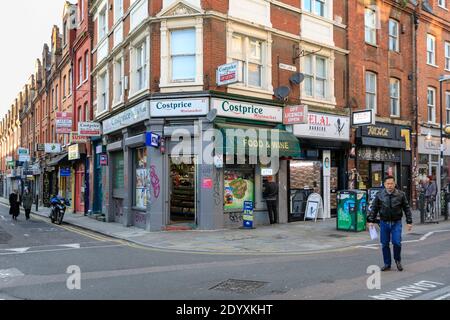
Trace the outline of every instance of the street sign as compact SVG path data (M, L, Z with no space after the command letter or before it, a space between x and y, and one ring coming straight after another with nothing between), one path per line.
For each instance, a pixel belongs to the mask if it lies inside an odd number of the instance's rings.
M72 130L73 120L73 115L72 113L64 112L57 112L55 121L56 127L56 133L59 134L70 134Z
M284 125L299 124L307 124L308 122L308 106L304 105L299 105L295 106L287 106L284 108L283 123Z
M279 64L279 68L285 70L293 72L296 72L297 71L297 67L295 66L290 65L281 63Z
M60 168L60 176L63 177L70 177L71 175L71 169L69 168Z
M157 134L151 132L147 132L146 135L146 146L149 146L157 148L160 146L160 136Z
M243 223L243 227L246 229L253 229L254 214L254 206L252 201L245 201L244 204Z
M78 135L82 136L93 137L100 137L102 133L101 127L101 123L91 122L79 122L78 125Z
M234 62L232 63L231 63L219 66L217 70L217 85L219 86L226 85L234 83L239 82L239 70L238 66L239 66L238 62Z
M358 126L375 125L375 116L374 118L373 110L366 110L362 111L359 111L353 112L352 117L352 126Z

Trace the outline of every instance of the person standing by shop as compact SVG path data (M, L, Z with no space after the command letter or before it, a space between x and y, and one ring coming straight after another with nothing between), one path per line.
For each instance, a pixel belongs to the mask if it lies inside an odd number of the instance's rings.
M391 176L385 177L384 184L385 188L376 194L367 219L369 228L373 228L373 225L376 220L378 213L380 216L380 239L382 246L384 265L380 271L387 271L391 269L391 258L390 243L392 238L394 257L398 271L404 271L401 262L401 250L402 222L403 212L405 213L408 232L412 230L412 216L410 207L405 193L395 188L395 179Z
M25 211L26 219L27 220L31 219L30 218L30 215L31 209L33 202L33 197L28 188L25 188L25 190L22 199L22 204Z
M263 197L266 200L268 212L270 223L271 225L276 223L277 217L277 206L278 188L278 184L273 181L273 177L269 176L265 182L264 186Z
M426 177L425 192L426 207L427 213L431 213L432 217L434 215L435 201L436 200L437 188L435 181L433 181L433 177L431 176Z
M20 197L17 190L12 190L14 191L10 194L9 199L10 209L9 214L12 215L13 220L16 220L17 222L17 218L20 213Z

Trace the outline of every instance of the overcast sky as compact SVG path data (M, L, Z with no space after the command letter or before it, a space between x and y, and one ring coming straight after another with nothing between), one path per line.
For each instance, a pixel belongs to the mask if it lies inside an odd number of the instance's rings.
M0 11L0 38L2 42L0 53L0 68L1 72L0 81L0 120L1 120L32 73L34 73L36 59L41 57L44 42L50 45L52 25L58 25L61 29L62 21L61 23L65 0L8 0L1 3L2 7Z

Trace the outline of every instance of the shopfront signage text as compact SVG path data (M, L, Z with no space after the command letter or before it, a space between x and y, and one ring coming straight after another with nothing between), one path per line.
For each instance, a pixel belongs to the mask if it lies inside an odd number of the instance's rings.
M345 116L341 116L318 113L313 112L309 112L308 117L308 124L297 124L293 126L293 132L295 136L308 138L333 140L344 141L350 141L350 118Z
M293 72L296 72L297 71L297 67L296 66L280 63L279 66L279 68L285 70Z
M368 135L378 137L389 137L389 133L390 133L389 129L384 127L368 126Z
M103 122L103 133L108 134L139 122L149 119L150 116L148 100L140 104L125 111L111 118L107 119Z
M87 143L89 139L88 138L87 136L82 136L78 135L78 132L71 132L70 137L70 142L71 144L78 143Z
M280 107L260 105L245 102L241 102L228 100L214 99L212 103L213 108L217 110L217 115L225 117L246 119L271 122L282 123L283 119L283 109Z
M385 161L400 162L401 158L401 156L400 151L386 148L363 147L359 148L358 149L357 155L359 160L380 161Z
M151 101L151 105L150 110L151 117L162 117L183 116L206 115L209 111L209 98L203 98L201 99L177 100L169 100Z
M18 160L20 162L29 162L30 160L29 150L25 148L18 148L17 152L19 157Z
M375 118L373 115L373 110L363 110L365 111L361 111L353 112L352 117L352 125L355 126L359 126L370 125L370 124L374 125L375 123Z
M287 125L296 124L304 124L308 123L308 107L305 105L299 105L297 106L286 106L284 109L284 113L283 124Z
M71 169L69 168L61 168L60 171L60 176L63 177L70 177L71 175Z
M62 112L57 112L55 121L56 127L56 133L59 134L70 134L71 132L73 121L73 115L72 113Z
M217 70L217 85L220 86L226 85L238 82L239 80L239 74L238 62L234 62L232 63L231 63L219 66Z
M92 122L79 122L78 125L78 134L79 136L92 137L97 137L101 136L102 132L100 123Z
M69 146L68 151L68 160L76 160L80 159L80 151L78 143L73 145Z

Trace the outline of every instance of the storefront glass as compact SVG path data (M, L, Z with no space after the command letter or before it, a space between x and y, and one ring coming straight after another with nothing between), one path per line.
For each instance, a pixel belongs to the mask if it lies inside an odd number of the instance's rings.
M194 158L192 157L187 158L171 157L170 169L171 171L170 200L171 205L170 208L170 220L172 223L183 222L190 222L195 221L196 217L196 168Z
M149 172L147 168L147 148L140 148L136 149L135 156L135 201L134 205L139 208L145 209L147 207L148 201L149 192L148 187L150 185L149 180Z
M372 186L370 187L381 187L383 183L383 164L381 163L371 163L371 170Z
M251 168L226 168L224 171L224 211L243 211L244 203L246 201L255 201L255 179L254 170L251 166L247 166Z
M113 154L112 160L113 170L113 188L116 189L124 189L124 153L121 152Z

